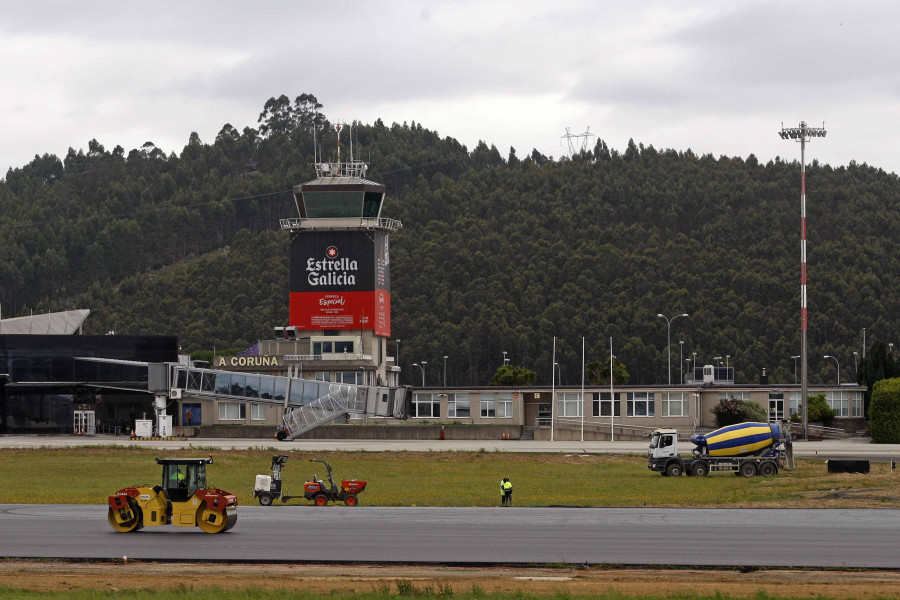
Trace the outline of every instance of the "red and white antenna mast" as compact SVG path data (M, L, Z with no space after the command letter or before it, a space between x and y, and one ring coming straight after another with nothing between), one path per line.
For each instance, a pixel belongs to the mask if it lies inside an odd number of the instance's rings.
M807 304L807 240L806 207L805 154L805 144L812 137L825 137L826 133L823 122L822 128L814 128L808 127L805 121L801 121L797 128L784 128L783 124L779 135L784 139L793 139L800 142L801 146L801 312L800 316L801 332L801 395L799 401L801 406L803 438L808 440L808 413L807 409L808 399L807 354L807 327L808 323Z

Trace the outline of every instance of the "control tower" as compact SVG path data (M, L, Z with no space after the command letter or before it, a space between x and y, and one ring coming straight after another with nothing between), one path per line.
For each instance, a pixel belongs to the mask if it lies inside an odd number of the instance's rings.
M338 161L315 163L316 179L294 186L293 194L299 217L280 219L281 228L290 231L289 254L289 326L276 328L283 341L295 343L296 353L278 352L306 378L369 385L398 386L399 369L387 355L387 343L391 336L389 235L403 226L399 221L381 216L386 186L366 179L367 164L357 160L341 161L338 142Z

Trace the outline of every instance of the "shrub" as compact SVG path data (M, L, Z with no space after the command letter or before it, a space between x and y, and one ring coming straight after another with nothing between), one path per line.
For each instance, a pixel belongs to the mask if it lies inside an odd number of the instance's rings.
M829 407L823 393L808 397L807 417L809 422L821 422L825 426L830 426L837 413Z
M720 400L718 404L711 411L715 416L717 427L723 427L734 424L745 422L767 422L767 414L764 408L757 403L748 401L741 400L733 396L729 398Z
M900 378L882 379L874 384L869 411L869 429L873 443L900 443Z

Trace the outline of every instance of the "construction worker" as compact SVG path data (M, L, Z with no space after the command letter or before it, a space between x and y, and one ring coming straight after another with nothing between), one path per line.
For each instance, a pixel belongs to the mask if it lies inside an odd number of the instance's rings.
M501 482L501 504L505 506L512 506L512 495L513 487L508 477L504 477Z

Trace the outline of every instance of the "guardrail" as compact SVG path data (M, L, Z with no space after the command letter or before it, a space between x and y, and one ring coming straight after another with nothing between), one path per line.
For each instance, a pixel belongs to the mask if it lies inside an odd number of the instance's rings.
M828 427L817 425L808 425L809 437L815 439L841 439L851 437L854 435L840 428Z
M586 431L599 432L610 432L610 423L601 421L584 421L574 418L557 418L553 424L554 428L571 430L574 429L581 429L582 425ZM616 423L612 426L615 433L620 434L639 435L647 437L658 427ZM551 428L551 417L538 417L535 420L535 428Z

